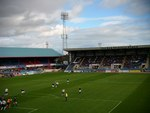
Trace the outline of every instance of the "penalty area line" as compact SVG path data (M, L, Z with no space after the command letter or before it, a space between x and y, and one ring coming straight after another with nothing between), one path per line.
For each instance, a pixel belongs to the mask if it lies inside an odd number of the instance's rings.
M110 113L122 103L122 101L120 101L107 113Z

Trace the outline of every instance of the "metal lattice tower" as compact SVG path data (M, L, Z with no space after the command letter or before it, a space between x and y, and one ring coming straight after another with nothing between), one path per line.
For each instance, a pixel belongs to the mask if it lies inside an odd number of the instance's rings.
M66 12L62 12L61 14L61 18L63 22L63 31L61 36L63 41L62 42L63 49L66 48L67 48L67 38L68 38L66 30L66 20L68 20L68 13Z

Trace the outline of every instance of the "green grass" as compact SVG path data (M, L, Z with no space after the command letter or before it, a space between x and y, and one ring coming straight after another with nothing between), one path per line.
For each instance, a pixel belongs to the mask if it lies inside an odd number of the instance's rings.
M34 75L9 78L0 78L0 94L3 94L5 88L9 88L9 96L14 97L12 96L17 96L18 102L18 106L9 108L5 111L0 111L2 113L150 113L150 74L140 74L126 73L122 74L108 73L48 73L44 74ZM61 96L61 91L64 87L69 95L67 103L65 102L65 98ZM59 81L60 85L56 88L52 89L51 84L56 81ZM20 94L20 89L25 89L26 93L23 95ZM82 94L78 94L78 89L80 86L82 89ZM66 81L68 77L71 83L67 84Z

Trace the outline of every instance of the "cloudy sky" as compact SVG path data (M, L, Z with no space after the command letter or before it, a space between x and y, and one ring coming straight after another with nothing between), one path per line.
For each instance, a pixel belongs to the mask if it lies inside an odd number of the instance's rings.
M68 12L70 18L66 21L68 38L68 48L96 47L100 46L112 46L133 45L137 45L150 44L150 0L0 0L0 47L23 47L46 48L46 42L50 43L48 47L60 51L62 50L62 40L61 36L62 32L62 27L61 12Z

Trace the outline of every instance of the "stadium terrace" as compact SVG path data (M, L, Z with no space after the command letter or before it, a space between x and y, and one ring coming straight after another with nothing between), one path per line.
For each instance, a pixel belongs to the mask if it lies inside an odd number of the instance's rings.
M72 72L70 71L77 72L149 72L150 68L150 45L138 45L134 46L123 46L105 47L86 48L71 48L63 49L68 52L70 60L70 64L65 71L66 72Z
M24 48L6 47L0 47L0 72L2 75L11 76L16 76L20 75L33 74L45 71L53 71L49 69L58 69L62 67L62 65L59 61L59 58L63 57L61 56L63 55L59 53L52 49L42 48Z

